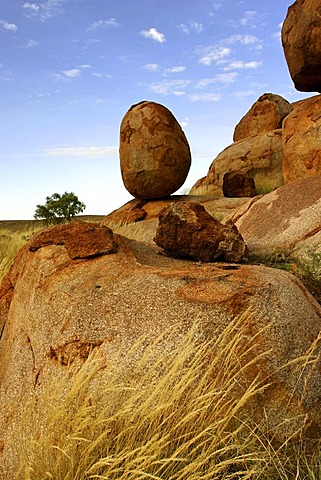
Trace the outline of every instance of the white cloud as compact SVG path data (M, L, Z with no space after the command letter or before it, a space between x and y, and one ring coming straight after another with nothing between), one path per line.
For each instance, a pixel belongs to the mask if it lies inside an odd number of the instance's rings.
M143 66L144 69L151 72L155 72L160 70L160 68L158 64L152 63L154 64L147 64Z
M190 101L193 102L201 101L204 102L216 102L220 100L221 100L221 96L219 94L213 93L205 93L203 94L194 94L189 96Z
M187 93L183 90L191 83L189 80L175 80L171 81L156 82L149 84L148 87L152 92L163 95L174 95L179 96L184 95Z
M185 24L180 24L178 27L180 30L187 34L188 34L194 31L194 32L198 33L202 32L203 28L203 27L202 23L199 23L194 21L190 21L187 25Z
M229 73L224 73L216 74L214 77L210 78L201 79L196 83L195 88L205 88L212 84L217 83L233 83L238 75L240 75L236 72L231 72Z
M29 18L38 17L41 21L45 21L56 15L60 14L64 12L64 5L68 2L73 0L46 0L39 3L32 3L28 2L24 3L22 7L25 11L24 15Z
M263 62L261 61L255 61L245 62L241 60L237 60L230 62L229 65L224 67L223 70L226 71L237 69L255 69L262 65Z
M18 29L18 27L17 25L12 23L7 23L9 22L0 19L0 25L2 28L3 29L7 31L12 31L10 32L16 33Z
M77 68L72 69L66 70L65 70L60 73L57 73L52 75L55 80L60 81L68 82L72 80L81 75L81 70Z
M283 23L284 22L282 22L278 24L278 29L272 36L273 39L279 41L281 41L281 34Z
M209 66L213 65L212 64L222 60L229 55L230 55L231 51L230 49L221 45L213 45L211 46L210 46L198 49L197 52L200 56L199 63Z
M91 24L88 30L95 30L100 28L119 27L120 25L118 21L114 17L110 17L109 19L103 20L101 19L95 22L91 23Z
M185 71L186 69L186 67L184 66L173 66L175 67L168 68L163 71L164 75L170 74L173 73L180 73Z
M257 95L257 91L255 90L248 90L244 91L237 91L232 94L235 97L239 99L243 99L252 96Z
M165 35L162 33L158 32L156 28L153 27L148 30L143 30L139 33L146 38L149 38L155 41L160 43L164 43L166 40Z
M27 43L25 48L30 49L28 48L33 48L39 46L39 42L38 41L33 39L29 39L27 42Z
M249 11L245 11L244 16L241 18L240 23L243 26L250 26L255 28L256 26L256 21L259 19L260 15L257 11L251 10L247 10Z
M256 36L252 35L243 35L237 34L226 38L226 39L222 41L222 43L231 44L236 44L238 43L244 45L256 45L260 43L260 41Z
M94 75L93 76L97 78L111 78L113 77L109 74L104 74L96 72L92 74Z
M45 150L44 153L45 155L59 157L82 157L95 158L100 157L113 156L118 154L118 147L112 146L98 146L100 147L95 146L93 147L82 146L78 147L64 147L50 148Z

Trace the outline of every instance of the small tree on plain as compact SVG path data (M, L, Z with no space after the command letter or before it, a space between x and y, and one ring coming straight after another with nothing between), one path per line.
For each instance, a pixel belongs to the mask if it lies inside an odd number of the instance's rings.
M60 224L68 222L78 214L84 211L86 207L84 203L79 201L78 197L72 192L68 193L66 192L61 195L55 192L53 195L46 197L46 201L45 205L37 205L36 210L34 216L35 219L42 219L46 225Z

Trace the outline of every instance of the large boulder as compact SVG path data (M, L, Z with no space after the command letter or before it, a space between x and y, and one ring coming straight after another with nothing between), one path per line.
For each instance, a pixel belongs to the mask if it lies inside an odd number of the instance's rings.
M235 222L248 247L250 254L266 256L279 252L287 255L292 254L298 250L305 250L303 246L307 243L309 247L318 245L321 238L321 175L316 176L288 184L267 195L254 199L240 207L236 212L226 219Z
M187 139L179 124L171 112L165 107L157 103L145 101L131 107L125 115L120 125L120 163L122 176L126 189L135 197L139 199L154 199L168 196L180 188L185 181L191 165L191 154Z
M282 29L282 39L283 47L290 74L297 90L305 92L321 92L321 6L319 0L296 0L289 8Z
M321 95L317 95L304 101L288 115L283 124L283 173L284 183L288 183L317 174L321 174L321 141L320 137L321 125L321 118L320 114L321 106Z
M243 320L238 327L240 345L251 347L236 360L236 376L231 394L239 412L243 407L237 396L253 386L253 382L262 382L260 393L247 395L249 411L260 424L260 431L281 441L288 439L302 428L302 439L321 436L321 369L319 364L311 365L304 357L309 350L319 359L320 347L318 342L321 326L321 308L296 278L285 272L259 266L204 263L175 259L157 254L157 249L116 235L117 253L106 254L104 246L100 255L72 259L65 243L55 240L56 226L47 234L41 247L38 235L21 251L2 285L0 296L1 333L0 346L0 438L2 453L0 464L0 478L14 479L16 457L9 440L9 434L18 428L24 408L64 374L68 379L73 370L67 369L67 365L73 366L74 371L83 364L91 351L96 351L103 360L99 378L107 380L119 365L119 359L126 359L124 375L128 378L145 351L162 334L162 340L157 343L157 356L170 353L185 332L189 331L197 320L195 335L198 342L214 341L231 323L236 316L243 315ZM48 398L34 423L41 428L46 411L51 406ZM163 333L178 326L180 331L169 340ZM138 349L131 347L144 337ZM242 361L248 361L249 368L242 367ZM225 357L220 368L226 368ZM224 403L228 397L228 392L224 392ZM29 440L27 430L22 436ZM297 359L303 355L302 365Z
M206 178L194 185L190 193L196 195L200 191L207 195L223 195L223 179L225 174L230 171L235 170L245 173L254 179L257 192L259 194L267 193L283 185L282 164L283 159L282 138L282 130L278 129L267 133L264 133L241 140L229 146L225 149L215 158L210 167Z
M236 125L233 138L234 141L238 141L251 136L269 132L278 129L282 128L282 123L284 119L293 109L292 105L289 102L279 95L270 93L265 93L259 97L259 99L254 103L250 109L237 125Z
M167 254L176 258L189 258L200 261L211 262L221 260L229 262L241 262L247 251L246 246L242 238L237 229L234 225L224 225L210 215L201 204L189 202L176 202L167 206L160 212L159 219L159 225L156 232L155 243L164 249Z

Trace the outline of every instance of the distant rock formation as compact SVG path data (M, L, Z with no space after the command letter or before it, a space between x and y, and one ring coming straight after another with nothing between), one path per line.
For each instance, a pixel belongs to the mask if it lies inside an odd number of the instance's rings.
M246 114L235 127L233 138L234 141L238 141L251 136L269 132L278 129L282 128L283 119L293 110L293 106L289 102L279 95L268 93L261 95Z
M296 0L289 8L282 29L282 40L284 52L290 73L296 89L305 92L321 92L321 6L319 0Z
M191 202L177 202L169 205L160 212L159 219L159 225L156 232L155 243L162 248L167 254L176 258L191 258L195 260L206 262L223 261L240 263L247 252L247 248L242 238L237 229L234 225L223 225L209 214L202 205Z
M191 155L189 145L185 135L179 124L171 112L165 107L157 103L145 101L131 107L125 115L121 123L120 132L120 161L122 176L126 189L136 198L150 200L168 196L180 188L185 181L191 165Z

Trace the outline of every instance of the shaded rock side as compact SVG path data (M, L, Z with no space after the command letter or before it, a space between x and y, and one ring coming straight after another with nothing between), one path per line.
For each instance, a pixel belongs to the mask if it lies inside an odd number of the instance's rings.
M291 77L297 90L305 92L321 92L321 6L319 0L296 0L289 8L284 22L282 28L282 42L285 56Z
M223 176L223 195L229 198L252 197L256 196L256 189L254 179L247 174L243 172L237 171L232 170Z
M240 262L246 254L247 250L246 246L241 236L234 225L224 225L207 213L203 206L195 203L179 202L171 204L162 211L159 216L159 223L154 240L156 244L164 249L167 254L176 258L191 258L200 261L211 262L220 260L224 260L228 262Z
M270 93L265 93L254 103L250 109L237 125L234 132L233 139L235 142L251 136L269 132L278 129L282 128L282 123L284 119L293 109L292 105L289 102L279 95Z
M185 135L179 124L171 112L164 106L154 102L145 101L131 107L122 120L120 128L120 163L122 176L125 187L136 199L154 199L168 196L180 188L185 181L191 165L191 155L189 145Z
M285 120L283 124L283 173L284 183L288 183L312 176L316 174L321 174L321 142L320 138L321 124L321 95L317 95L302 102Z
M240 171L248 175L254 179L257 192L259 194L267 193L283 185L282 163L283 161L282 136L282 130L278 129L271 132L265 133L247 138L234 143L226 148L215 158L210 167L206 178L196 183L191 190L191 194L195 195L199 192L208 195L218 196L223 194L223 179L225 174L233 170Z

